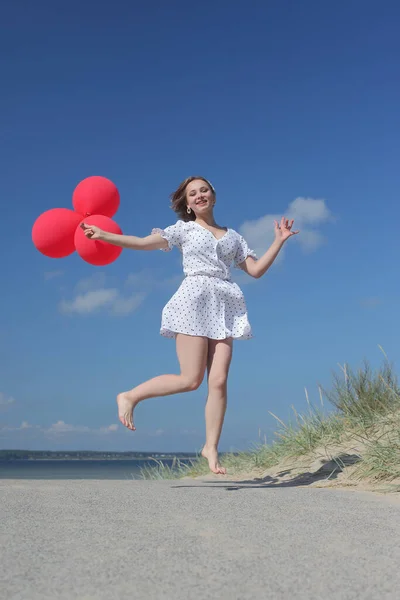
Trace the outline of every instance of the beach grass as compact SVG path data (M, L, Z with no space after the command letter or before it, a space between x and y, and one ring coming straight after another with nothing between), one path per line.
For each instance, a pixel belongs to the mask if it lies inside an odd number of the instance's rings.
M346 457L353 456L350 478L355 482L364 480L388 483L400 479L400 388L392 366L381 347L384 358L382 366L374 370L365 359L360 368L354 371L347 365L340 366L339 373L333 372L331 389L327 390L319 386L319 402L317 407L311 403L306 389L307 411L301 415L292 405L292 415L287 423L272 413L277 425L272 441L255 442L252 448L247 451L221 454L221 462L232 476L250 475L260 478L270 469L281 466L283 470L289 465L296 468L297 472L310 471L310 465L319 459L321 466L330 461L341 471L345 470ZM207 461L199 455L187 464L177 459L170 468L158 460L154 466L142 469L141 477L145 479L175 479L201 476L209 473Z

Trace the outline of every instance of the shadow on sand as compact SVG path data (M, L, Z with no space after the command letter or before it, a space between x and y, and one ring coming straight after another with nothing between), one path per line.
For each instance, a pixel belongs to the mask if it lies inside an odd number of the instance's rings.
M198 485L194 484L178 484L171 486L177 488L210 487L220 488L225 487L227 491L233 491L248 488L269 488L286 487L307 486L319 481L336 479L338 475L347 467L355 464L360 461L360 456L353 454L341 454L331 459L322 461L322 466L314 472L306 472L289 477L293 469L287 469L278 473L274 476L268 476L246 480L234 481L221 478L220 480L214 479L199 481Z

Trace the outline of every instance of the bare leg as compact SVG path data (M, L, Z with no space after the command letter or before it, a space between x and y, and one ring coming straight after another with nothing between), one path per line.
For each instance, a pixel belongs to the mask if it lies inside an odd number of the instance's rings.
M136 429L133 422L133 410L138 403L147 398L165 396L197 389L201 384L203 380L207 362L208 344L208 339L204 337L177 334L176 341L176 349L180 366L180 374L166 374L155 377L141 384L129 391L118 394L117 399L119 420L123 425L132 430Z
M201 453L208 461L211 471L218 474L226 474L226 469L220 466L218 455L218 445L222 429L227 403L227 379L232 356L233 342L232 337L224 340L209 340L208 365L208 396L205 409L206 431L206 442Z

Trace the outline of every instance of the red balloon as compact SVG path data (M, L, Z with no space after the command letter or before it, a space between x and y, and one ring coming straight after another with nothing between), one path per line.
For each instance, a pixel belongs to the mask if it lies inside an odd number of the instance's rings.
M106 242L98 240L93 240L86 237L82 228L78 226L75 232L75 247L81 258L90 264L98 266L103 266L111 263L118 258L122 251L122 247L116 246ZM105 231L122 235L122 231L116 222L104 215L92 215L81 221L91 225L96 225Z
M72 202L75 210L85 216L94 215L103 215L111 217L117 212L120 202L120 196L117 188L114 183L105 177L95 176L91 176L81 181L76 187L73 193Z
M32 229L32 240L37 250L46 256L53 258L60 258L65 257L73 253L75 249L74 237L77 226L82 219L82 216L71 210L64 208L55 208L42 213L36 220Z

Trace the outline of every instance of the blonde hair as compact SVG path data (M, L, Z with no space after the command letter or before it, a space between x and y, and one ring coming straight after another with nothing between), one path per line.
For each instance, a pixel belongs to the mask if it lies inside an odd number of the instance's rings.
M191 221L196 219L195 215L192 210L188 215L187 210L186 188L189 183L195 180L201 180L205 182L210 188L215 198L216 194L213 185L205 178L201 176L191 176L182 181L177 189L170 195L171 203L171 208L182 220L187 221Z

